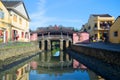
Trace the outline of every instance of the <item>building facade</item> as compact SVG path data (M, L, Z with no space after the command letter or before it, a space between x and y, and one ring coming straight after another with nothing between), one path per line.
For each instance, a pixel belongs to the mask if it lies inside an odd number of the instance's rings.
M16 1L18 0L14 1L10 1L4 0L2 2L7 9L10 15L9 17L10 21L10 37L11 41L14 41L27 42L30 40L29 25L30 18L29 17L27 11L23 2L24 1Z
M10 22L9 17L9 13L5 6L3 5L1 1L0 2L0 43L6 43L10 38L10 28L9 24Z
M30 35L30 41L37 41L38 39L38 37L37 32L31 32Z
M89 35L93 38L95 39L93 40L100 41L104 39L104 38L108 39L108 34L110 27L114 22L114 17L110 16L112 15L106 14L94 14L90 15L90 17L88 21L82 28L83 31L86 31L91 34Z
M120 43L120 16L118 16L114 23L110 28L109 35L109 41L112 43Z
M89 43L89 33L85 32L75 32L77 33L73 33L73 44L80 43Z

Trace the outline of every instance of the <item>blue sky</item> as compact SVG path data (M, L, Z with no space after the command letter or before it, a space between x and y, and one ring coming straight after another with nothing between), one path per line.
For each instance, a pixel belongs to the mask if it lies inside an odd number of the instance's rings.
M80 29L83 24L87 23L88 20L90 15L93 14L110 14L110 15L115 17L115 20L120 14L120 10L119 6L120 4L120 0L24 0L25 5L27 9L29 15L31 19L30 26L30 27L32 30L36 30L37 27L45 27L51 25L62 25L68 27L73 27L79 29Z

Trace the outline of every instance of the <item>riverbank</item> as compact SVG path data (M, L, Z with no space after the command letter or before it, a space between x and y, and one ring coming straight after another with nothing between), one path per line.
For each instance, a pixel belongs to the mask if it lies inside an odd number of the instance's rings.
M115 65L120 66L120 57L119 59L120 53L120 44L105 43L100 42L96 42L96 43L82 44L76 44L71 46L71 50L78 52L80 54L85 54L85 55L93 57L99 59L112 65Z
M23 42L25 43L19 42L14 42L16 43L12 43L4 44L0 45L0 68L3 68L4 66L12 63L23 59L29 57L38 53L39 52L40 52L39 46L38 42L25 42L27 43Z

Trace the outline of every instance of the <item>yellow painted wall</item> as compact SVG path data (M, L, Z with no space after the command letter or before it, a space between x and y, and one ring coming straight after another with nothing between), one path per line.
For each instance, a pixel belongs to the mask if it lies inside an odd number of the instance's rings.
M12 14L11 19L12 30L17 30L19 35L18 41L22 42L29 41L29 40L25 38L25 32L29 32L29 21L25 19L19 15L13 12L11 12L11 16ZM17 22L14 21L13 16L16 15L17 15ZM21 18L22 22L21 24L19 19ZM24 35L23 37L21 36L23 31Z
M10 25L9 27L10 20L9 16L10 16L8 11L2 3L0 0L0 8L4 14L4 18L0 18L0 29L5 29L8 33L8 40L10 40Z
M112 43L120 43L120 17L118 17L113 25L111 26L109 34L109 41ZM114 34L115 31L118 31L118 37L115 37Z
M89 32L90 36L94 36L96 33L98 37L97 37L99 41L100 39L100 34L101 32L102 34L103 30L100 29L100 21L110 21L114 22L114 17L102 17L96 16L98 17L90 16L89 21L88 19L87 27L85 24L85 28L88 28L90 25L91 29L92 30L86 30ZM95 29L94 27L96 22L97 24L97 28ZM104 31L105 32L109 33L107 32L110 30L105 30L107 31Z
M16 76L16 80L29 80L29 72L26 72L26 68L30 67L27 65L29 64L25 64L25 65L18 69L17 71L19 72Z
M0 9L2 9L4 13L4 18L2 19L0 19L0 23L1 22L9 23L9 13L5 7L0 0Z

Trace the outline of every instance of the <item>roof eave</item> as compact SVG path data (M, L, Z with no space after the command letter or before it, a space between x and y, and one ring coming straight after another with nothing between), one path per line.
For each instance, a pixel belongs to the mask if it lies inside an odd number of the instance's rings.
M8 10L10 11L10 10L14 11L14 12L22 17L27 20L30 21L29 17L27 18L19 12L13 8L11 7L7 7Z

